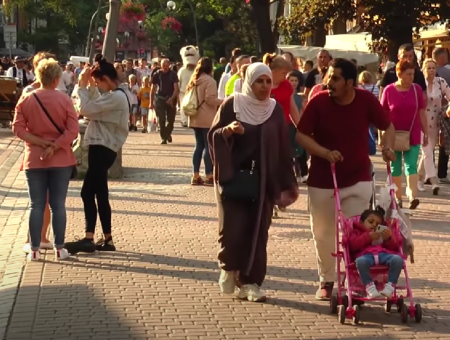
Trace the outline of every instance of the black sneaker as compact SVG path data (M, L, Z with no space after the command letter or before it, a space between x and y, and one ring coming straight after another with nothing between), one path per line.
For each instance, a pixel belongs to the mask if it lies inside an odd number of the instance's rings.
M160 144L164 145L168 143L167 142L166 140L162 140Z
M96 250L96 246L93 240L84 238L83 239L77 240L73 242L66 242L64 248L66 248L68 252L72 255L74 255L80 252L91 253L95 252Z
M170 135L167 140L169 143L172 143L172 138Z
M113 242L113 240L112 238L108 238L107 240L102 239L97 242L96 245L96 250L101 251L116 251L116 248Z

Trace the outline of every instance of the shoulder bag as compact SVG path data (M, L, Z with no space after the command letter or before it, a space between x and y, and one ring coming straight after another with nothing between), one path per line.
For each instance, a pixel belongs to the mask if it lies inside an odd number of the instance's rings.
M181 106L185 115L189 117L195 116L197 114L198 110L203 104L205 100L202 101L199 106L198 99L197 86L194 86L191 90L187 92L182 101Z
M64 132L55 122L50 115L47 110L42 103L38 97L34 92L33 95L37 101L47 117L58 132L62 135ZM76 165L73 165L70 179L74 179L76 178L78 174Z
M255 167L256 163L254 159L252 161L251 169L240 169L234 176L231 180L224 183L219 183L221 191L220 193L223 201L228 200L251 202L259 201L260 177L258 172Z
M396 131L395 136L395 138L394 151L403 152L409 151L410 149L410 137L411 131L414 125L419 109L417 93L417 91L414 83L412 84L415 96L416 106L416 111L414 115L409 131Z

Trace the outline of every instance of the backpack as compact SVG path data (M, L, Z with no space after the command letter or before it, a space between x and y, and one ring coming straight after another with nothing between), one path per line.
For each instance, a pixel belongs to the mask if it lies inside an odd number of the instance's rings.
M191 117L196 115L198 111L198 110L202 105L204 103L204 99L200 105L198 103L198 96L196 88L196 86L193 87L193 88L188 91L185 95L181 104L181 106L183 110L185 115Z

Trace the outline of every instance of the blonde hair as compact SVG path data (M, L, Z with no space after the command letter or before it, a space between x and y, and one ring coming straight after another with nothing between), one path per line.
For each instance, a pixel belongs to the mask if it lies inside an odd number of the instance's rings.
M373 78L371 73L367 71L363 71L359 76L359 80L358 78L360 84L371 84Z
M131 82L133 80L137 80L137 78L134 74L130 74L129 77L129 81Z
M36 76L37 80L41 85L46 86L54 84L55 79L60 78L62 74L62 70L57 61L52 58L47 59L42 59L39 63L36 69Z
M142 88L144 86L146 81L148 80L149 82L150 78L148 76L144 76L146 77L143 77L142 82Z
M292 68L292 63L280 56L279 56L275 53L269 54L271 53L266 53L263 57L263 63L268 66L269 66L271 70L278 69L284 69L291 70Z
M429 62L431 62L435 64L436 67L437 65L437 64L435 60L431 58L428 58L424 60L422 66L422 71L425 71L426 67Z
M34 70L35 69L36 69L40 61L44 59L54 58L56 57L55 55L48 52L38 52L33 58L33 62L32 62Z

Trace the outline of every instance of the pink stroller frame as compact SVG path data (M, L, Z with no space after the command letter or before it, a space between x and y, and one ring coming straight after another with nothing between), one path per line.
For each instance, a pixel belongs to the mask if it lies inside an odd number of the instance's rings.
M353 227L353 222L359 222L360 216L355 216L347 220L343 214L336 177L335 165L333 163L331 168L334 184L334 191L336 214L336 254L332 255L336 257L337 269L337 280L338 284L337 295L333 295L330 300L330 308L331 312L338 315L338 319L341 324L345 323L346 318L352 319L354 324L358 324L360 320L360 305L364 304L364 301L385 301L385 311L390 312L393 304L395 304L404 324L408 321L408 316L415 319L416 322L420 322L422 318L422 309L419 303L414 305L413 295L410 286L408 273L405 260L403 267L406 286L397 285L391 299L384 298L370 298L366 297L365 288L361 281L355 264L351 259L350 253L347 244L348 237ZM400 255L405 259L402 248L402 239L399 221L396 217L398 208L395 197L395 192L392 185L392 176L389 162L387 168L393 214L393 218L387 220L387 226L391 229L393 237L397 240L398 246L398 255ZM375 265L371 268L370 273L379 291L387 281L388 266ZM398 290L406 291L406 296L398 295ZM341 273L341 261L343 261L345 271ZM409 299L409 308L405 303L404 299Z

